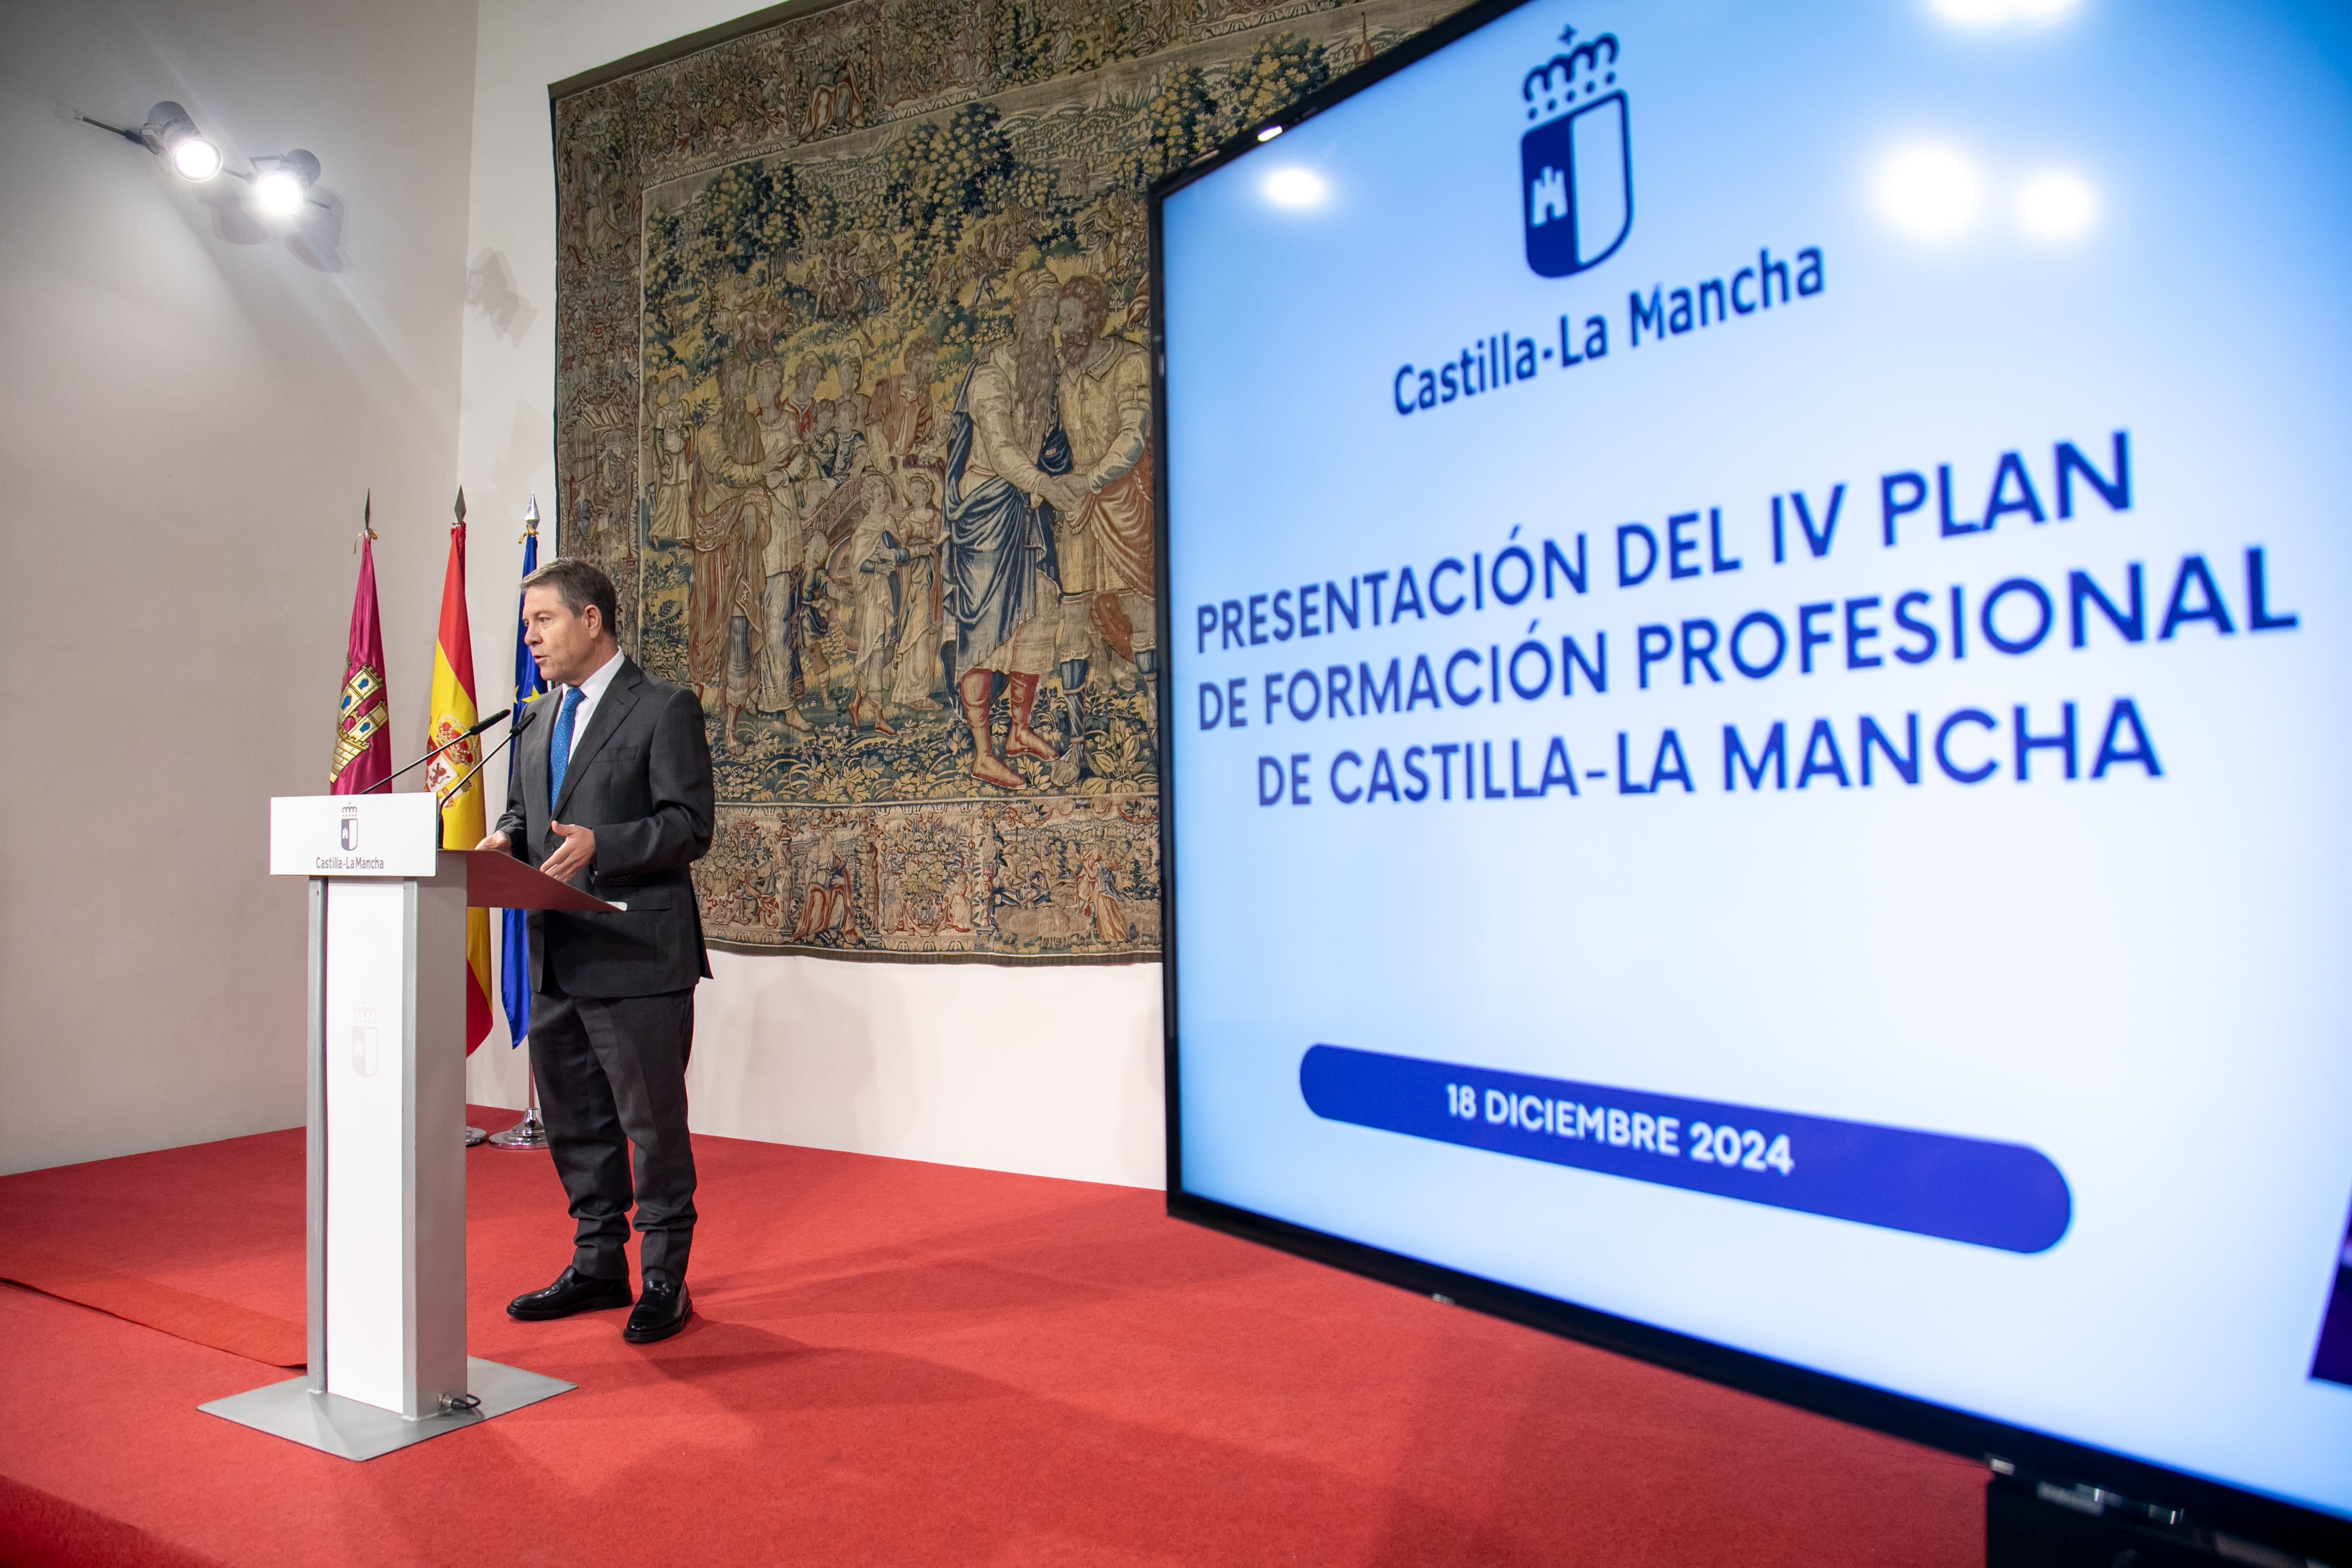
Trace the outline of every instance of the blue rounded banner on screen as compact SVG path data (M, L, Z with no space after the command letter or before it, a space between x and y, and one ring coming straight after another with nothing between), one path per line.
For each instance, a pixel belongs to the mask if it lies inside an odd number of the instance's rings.
M1310 1109L1327 1119L1758 1204L2024 1254L2044 1252L2065 1236L2073 1203L2063 1175L2047 1155L2023 1145L1719 1103L1318 1044L1301 1057L1298 1086Z

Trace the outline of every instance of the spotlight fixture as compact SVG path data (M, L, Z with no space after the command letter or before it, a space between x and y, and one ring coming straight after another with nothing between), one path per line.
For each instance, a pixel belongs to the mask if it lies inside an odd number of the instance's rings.
M210 181L222 172L225 161L217 144L198 132L185 108L175 102L165 100L154 104L143 124L133 127L118 126L80 113L70 113L70 119L107 131L164 159L182 178L197 184Z
M320 174L320 161L308 150L298 148L282 154L256 157L251 173L227 169L220 145L199 132L185 108L167 100L152 106L144 123L135 127L120 126L70 110L62 110L66 117L107 131L163 158L179 176L192 184L206 184L225 173L249 184L254 205L266 216L283 219L297 214L306 201L324 206L309 195Z
M268 216L284 218L298 214L321 169L318 159L307 150L298 148L281 155L257 157L251 186L256 205Z
M165 158L179 175L194 184L206 183L221 173L225 160L218 146L198 132L187 111L178 103L166 100L153 106L137 138L152 151Z

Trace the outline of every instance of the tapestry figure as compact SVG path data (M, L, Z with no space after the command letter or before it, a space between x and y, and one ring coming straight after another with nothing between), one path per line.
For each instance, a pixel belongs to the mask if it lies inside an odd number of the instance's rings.
M956 624L957 694L973 746L972 778L1014 791L1026 784L994 749L991 707L995 676L1003 675L1008 719L1005 754L1055 761L1059 752L1031 728L1039 679L1054 661L1060 593L1050 497L1066 493L1054 479L1071 471L1068 442L1054 415L1054 330L1059 298L1047 277L1024 273L1013 299L1013 336L974 366L960 392L950 421L942 566L948 611Z

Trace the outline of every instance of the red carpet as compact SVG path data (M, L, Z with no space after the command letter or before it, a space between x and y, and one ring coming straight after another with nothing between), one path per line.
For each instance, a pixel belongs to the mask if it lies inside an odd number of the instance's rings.
M341 1563L697 1564L1936 1564L1981 1563L1981 1471L1972 1465L1357 1279L1166 1219L1157 1194L717 1139L698 1140L703 1216L691 1281L700 1319L678 1339L640 1351L620 1342L618 1313L526 1327L503 1317L503 1301L550 1279L568 1256L561 1193L544 1156L478 1149L468 1155L472 1353L578 1382L579 1391L361 1466L199 1415L196 1405L287 1375L264 1362L301 1355L301 1135L282 1133L0 1179L1 1272L54 1294L0 1286L0 1563L152 1565Z

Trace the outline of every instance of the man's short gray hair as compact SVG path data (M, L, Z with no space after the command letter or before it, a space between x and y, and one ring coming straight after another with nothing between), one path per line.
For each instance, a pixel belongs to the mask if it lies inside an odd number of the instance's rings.
M592 605L600 612L601 623L607 635L617 637L617 595L612 581L603 570L589 561L573 557L559 557L525 576L520 586L526 591L538 585L554 588L566 610L576 616Z

